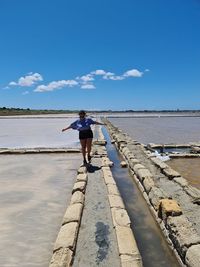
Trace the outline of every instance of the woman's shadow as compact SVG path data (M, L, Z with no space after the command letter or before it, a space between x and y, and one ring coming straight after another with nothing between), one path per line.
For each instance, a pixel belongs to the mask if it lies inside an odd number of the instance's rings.
M90 163L89 164L88 163L86 167L88 172L90 173L94 173L96 171L101 169L101 167L93 165Z

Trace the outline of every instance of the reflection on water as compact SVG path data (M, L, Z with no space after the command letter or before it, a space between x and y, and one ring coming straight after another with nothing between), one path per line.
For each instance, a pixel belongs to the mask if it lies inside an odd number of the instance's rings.
M76 147L79 145L78 138L78 132L71 129L63 133L61 131L62 127L63 129L76 119L70 118L41 118L35 119L37 118L28 119L30 118L22 119L14 119L8 118L10 119L0 119L0 130L1 128L0 137L0 148L9 148L30 147L28 148L35 147Z
M188 180L191 185L195 187L200 189L200 158L179 158L175 159L172 159L166 163L170 166L175 170L179 172L184 178Z
M158 117L156 118L110 118L110 120L113 124L117 126L127 133L133 138L144 144L151 143L162 143L160 144L169 143L181 143L196 142L200 141L200 135L199 137L200 127L200 117Z

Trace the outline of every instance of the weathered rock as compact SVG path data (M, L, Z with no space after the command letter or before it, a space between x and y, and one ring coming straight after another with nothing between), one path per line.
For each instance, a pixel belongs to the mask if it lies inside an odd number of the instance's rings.
M97 140L93 141L94 146L95 145L99 145L104 146L108 143L107 142L106 140Z
M120 195L120 194L116 185L117 184L109 184L111 183L107 184L107 188L109 196L110 195Z
M148 169L136 169L135 172L141 182L146 178L152 178L152 175Z
M87 173L81 173L77 175L77 177L76 181L78 182L82 181L87 182L88 178L88 177Z
M77 238L78 228L78 223L76 222L70 222L72 223L68 223L62 226L59 233L56 241L54 247L54 251L55 251L61 248L69 248L73 250L74 250Z
M155 209L156 210L158 210L159 204L161 199L168 198L167 194L160 188L154 187L152 187L149 193L149 199L151 203Z
M112 208L120 208L124 209L124 207L125 209L124 204L120 196L114 195L108 195L110 206Z
M143 181L143 185L148 195L149 191L150 193L151 188L155 186L155 184L152 178L147 176L148 177L145 177Z
M168 167L163 169L162 168L162 172L170 179L173 179L175 177L180 177L181 175L170 167Z
M167 217L170 216L178 216L182 214L181 208L180 207L176 201L171 199L162 199L159 204L158 215L161 219L166 220Z
M168 167L168 165L161 160L157 158L153 157L152 159L151 157L152 162L161 169L164 169Z
M128 215L126 210L124 209L115 208L111 208L111 210L113 222L114 227L119 226L129 227L131 223L130 220L130 219Z
M183 187L188 186L188 182L185 178L181 177L176 177L172 180L174 181L179 184L179 185Z
M80 191L84 193L86 188L86 182L82 181L78 182L75 182L74 186L72 190L72 194L76 191Z
M104 173L103 178L104 176L104 180L106 185L111 184L116 185L116 181L115 183L113 176L112 178L112 173L111 175L108 173Z
M121 267L141 267L143 266L141 256L139 255L122 255L120 256L121 262Z
M140 164L140 161L134 158L133 160L133 158L129 160L129 165L132 170L133 170L135 165L138 164Z
M102 166L105 167L112 167L114 165L112 161L110 161L108 157L102 157Z
M188 267L199 267L200 265L200 244L196 245L194 245L190 247L187 251L185 261L186 259L186 263Z
M187 248L193 245L198 244L200 243L200 238L198 234L194 228L193 228L192 224L184 215L180 215L180 216L173 217L169 216L167 219L167 228L169 232L169 236L174 244L177 250L184 260L187 249Z
M133 168L134 172L136 172L140 169L146 169L144 168L146 167L141 164L135 164Z
M51 260L49 267L70 267L72 263L73 256L73 252L68 248L62 248L58 250L54 252L54 253Z
M71 202L69 203L73 204L78 203L82 203L83 204L84 203L84 199L85 197L83 193L79 191L77 191L73 193L71 198Z
M69 205L66 211L63 219L63 223L62 223L63 225L70 222L80 222L83 208L83 204L79 203L75 203L77 204L73 204Z
M189 195L193 198L195 199L199 199L200 197L200 190L190 185L189 185L184 188L184 189L188 195Z
M121 167L123 168L127 167L127 165L126 161L121 161L120 164Z
M78 172L77 170L78 174L82 173L86 173L87 171L86 167L85 166L81 166L78 170Z
M132 255L138 257L140 257L140 254L135 240L131 229L128 227L116 226L116 233L118 245L119 251L119 255Z

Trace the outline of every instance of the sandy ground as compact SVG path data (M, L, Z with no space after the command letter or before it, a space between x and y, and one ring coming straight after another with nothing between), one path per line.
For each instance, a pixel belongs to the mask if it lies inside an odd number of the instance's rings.
M0 186L1 190L0 195L0 211L1 215L0 224L0 267L47 267L52 255L52 249L59 230L62 219L68 203L71 197L71 190L74 184L76 178L77 170L81 162L81 154L38 154L36 155L4 155L0 156Z

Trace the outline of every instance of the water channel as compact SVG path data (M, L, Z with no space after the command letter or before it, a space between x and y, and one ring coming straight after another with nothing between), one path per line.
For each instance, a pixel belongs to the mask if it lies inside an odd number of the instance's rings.
M119 154L114 145L111 144L109 135L107 131L103 128L103 133L107 141L107 147L108 155L109 159L115 163L112 169L113 176L116 182L121 195L131 220L131 224L138 246L140 252L143 260L144 267L176 267L180 266L177 260L172 251L165 240L161 231L151 213L148 206L143 197L127 168L121 168L120 163L123 157Z

